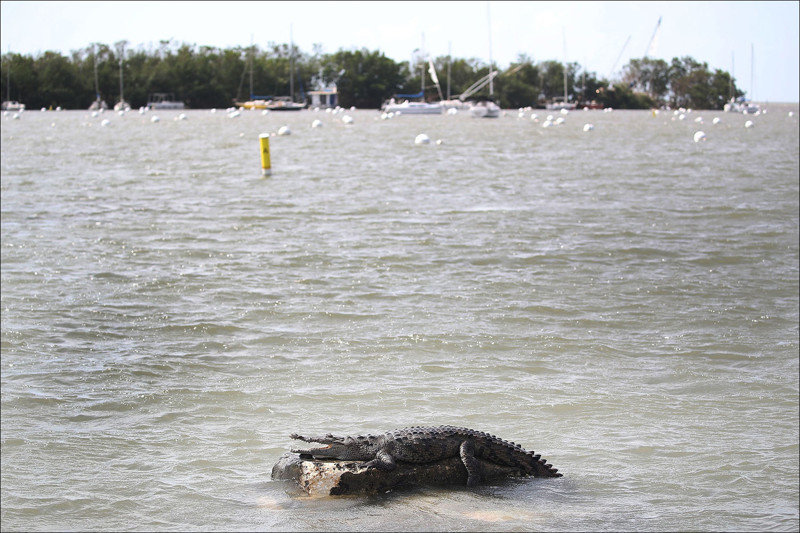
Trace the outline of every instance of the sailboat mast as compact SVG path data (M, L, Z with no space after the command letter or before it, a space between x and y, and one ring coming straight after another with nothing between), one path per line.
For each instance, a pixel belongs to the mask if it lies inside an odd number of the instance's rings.
M425 97L424 93L425 87L425 46L424 31L421 35L421 45L420 54L421 78L421 83L422 101L425 102Z
M451 98L450 86L451 76L451 41L448 44L448 60L447 83L447 100L449 101Z
M565 30L562 26L563 49L564 53L564 66L563 70L564 76L564 102L566 105L568 96L567 87L567 60L566 47Z
M253 54L254 56L253 34L251 34L251 43L249 53L249 70L250 98L251 102L254 98L253 87Z
M750 92L750 100L753 101L755 100L754 95L754 81L753 83L754 77L754 46L751 42L751 69Z
M490 5L487 1L487 16L489 32L489 91L490 99L493 95L493 66L492 53L491 26L490 9Z
M100 98L98 74L96 53L95 46L93 43L92 48L92 52L94 67L94 77L95 85L96 99L99 100Z
M123 91L123 62L124 48L124 44L120 46L119 69L120 67L120 102L124 102Z
M290 23L290 97L292 102L294 102L294 58L292 25Z

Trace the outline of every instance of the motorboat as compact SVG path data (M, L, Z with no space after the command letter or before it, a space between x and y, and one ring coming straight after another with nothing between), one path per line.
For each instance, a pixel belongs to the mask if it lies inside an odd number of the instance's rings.
M547 110L553 110L557 111L564 110L571 111L576 109L577 105L576 103L566 101L566 98L563 100L556 96L552 101L547 103L545 106Z
M405 100L400 103L394 102L396 100L392 99L382 107L382 111L386 113L392 113L404 115L437 114L441 114L444 108L438 103L416 102Z
M170 93L155 93L148 98L147 108L154 110L167 110L171 109L178 110L185 109L185 105L183 102L174 100L174 96Z
M2 110L7 111L24 111L25 105L17 101L8 100L2 102Z

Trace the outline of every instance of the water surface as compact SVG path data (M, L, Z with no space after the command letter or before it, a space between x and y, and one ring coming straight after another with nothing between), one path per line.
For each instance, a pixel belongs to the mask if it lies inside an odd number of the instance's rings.
M693 110L683 121L670 112L571 112L562 126L548 128L513 110L495 121L456 115L381 118L375 110L348 111L355 123L343 125L342 114L245 112L233 120L223 111L168 111L152 113L25 112L19 120L2 117L2 512L3 530L765 530L798 530L798 105L773 105L756 117ZM564 478L520 480L486 487L402 491L370 498L299 499L269 475L274 461L292 445L289 433L365 433L426 424L456 424L490 432L538 452L564 473ZM293 134L271 138L273 176L261 178L257 135L284 126ZM419 132L442 144L414 145ZM691 140L699 128L707 133L706 143Z

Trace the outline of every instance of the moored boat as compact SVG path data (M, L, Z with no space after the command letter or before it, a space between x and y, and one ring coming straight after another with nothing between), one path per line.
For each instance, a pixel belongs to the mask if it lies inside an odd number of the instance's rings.
M155 93L148 98L147 108L154 110L176 109L177 110L185 108L185 104L180 101L176 101L171 93Z

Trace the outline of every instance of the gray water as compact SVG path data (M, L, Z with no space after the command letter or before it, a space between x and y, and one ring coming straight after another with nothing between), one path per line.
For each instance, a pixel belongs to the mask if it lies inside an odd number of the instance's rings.
M798 530L798 175L800 170L798 105L773 105L756 117L693 110L682 121L671 112L571 112L563 125L546 128L515 110L498 119L473 119L466 114L381 118L375 110L348 111L355 121L345 126L341 114L244 112L237 118L204 110L128 114L30 111L2 120L2 530ZM272 464L292 445L289 433L361 433L432 424L454 424L490 432L543 454L565 477L517 480L482 487L422 488L369 497L303 498L270 476ZM284 126L293 134L271 137L273 175L262 179L257 135ZM697 129L707 132L706 142L692 142ZM415 146L419 132L435 142Z

